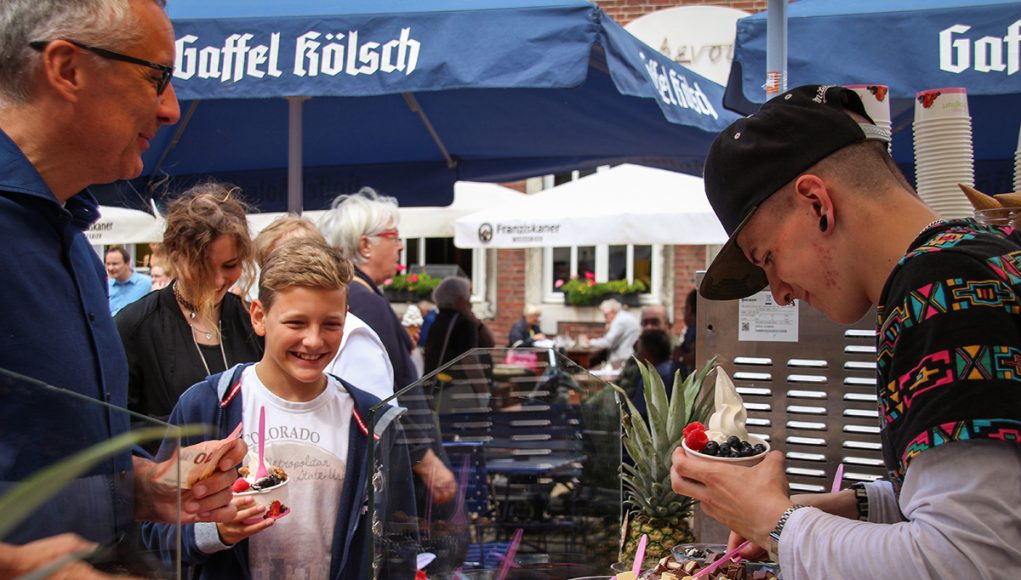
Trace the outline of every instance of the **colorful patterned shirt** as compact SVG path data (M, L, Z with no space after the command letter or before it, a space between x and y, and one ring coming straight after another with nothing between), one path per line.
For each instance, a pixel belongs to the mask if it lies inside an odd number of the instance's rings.
M892 480L898 488L912 459L928 449L954 441L989 438L1021 443L1021 232L1011 227L983 226L972 220L953 220L927 230L916 239L889 277L877 307L878 385L884 459Z

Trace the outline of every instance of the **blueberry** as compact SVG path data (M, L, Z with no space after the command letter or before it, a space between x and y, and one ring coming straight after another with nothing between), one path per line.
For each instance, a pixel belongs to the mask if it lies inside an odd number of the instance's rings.
M731 436L727 437L726 443L731 447L735 447L739 445L740 445L740 439L736 436Z
M767 450L766 449L765 445L761 444L757 444L753 447L753 451L757 454L763 453Z
M729 454L732 448L729 443L723 443L719 445L719 450L720 456L725 457L729 456Z
M709 441L704 448L703 452L708 455L717 455L720 449L720 445L715 441Z

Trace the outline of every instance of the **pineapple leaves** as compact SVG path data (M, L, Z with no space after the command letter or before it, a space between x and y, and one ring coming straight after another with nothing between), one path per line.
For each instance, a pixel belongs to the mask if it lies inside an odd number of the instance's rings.
M670 480L671 456L682 439L684 427L692 421L706 421L713 408L713 390L704 388L706 379L715 368L717 360L715 356L699 370L684 377L675 372L672 393L668 396L663 380L653 365L637 362L643 380L647 418L643 418L624 390L616 385L610 385L621 394L622 402L623 445L634 463L623 463L620 470L622 484L625 490L625 503L642 515L658 520L688 517L694 503L692 499L673 493Z

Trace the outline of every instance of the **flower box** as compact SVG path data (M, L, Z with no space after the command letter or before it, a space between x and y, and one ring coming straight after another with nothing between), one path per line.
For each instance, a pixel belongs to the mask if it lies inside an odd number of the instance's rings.
M645 283L640 280L629 282L625 280L613 280L606 282L596 282L592 273L586 273L584 279L573 277L565 282L559 282L558 288L563 292L565 305L576 306L590 306L597 305L604 300L612 298L618 300L622 304L633 307L640 305L640 294L647 291Z
M385 282L382 288L384 294L390 302L414 302L425 299L430 299L433 291L442 279L423 273L411 273L398 275Z

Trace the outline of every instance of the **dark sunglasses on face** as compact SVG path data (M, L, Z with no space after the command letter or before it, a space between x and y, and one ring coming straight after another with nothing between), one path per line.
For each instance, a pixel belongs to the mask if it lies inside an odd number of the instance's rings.
M95 54L103 58L147 67L161 72L161 76L158 80L154 79L157 95L162 95L168 86L174 71L174 67L149 61L102 48L89 45L74 40L66 39L62 39L77 47ZM33 41L28 44L33 49L39 51L43 51L50 41Z

